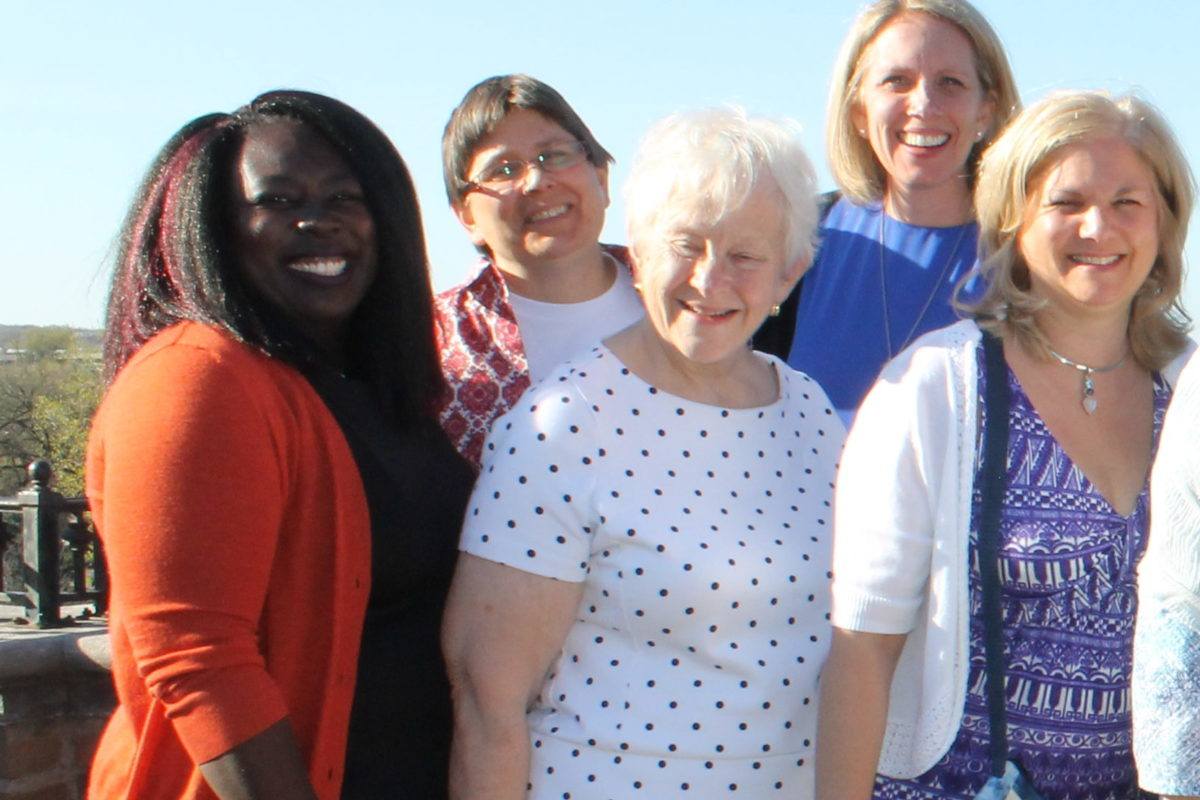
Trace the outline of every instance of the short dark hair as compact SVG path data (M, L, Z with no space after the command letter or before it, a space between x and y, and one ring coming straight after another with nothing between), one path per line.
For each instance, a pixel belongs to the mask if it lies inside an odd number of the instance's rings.
M574 110L556 90L543 82L525 74L509 74L489 78L472 87L453 111L443 133L442 146L444 180L448 199L452 206L457 204L471 187L465 174L480 140L487 136L513 109L523 109L537 112L560 126L585 146L588 160L597 167L602 167L614 161L610 153L602 147L590 130Z
M187 123L159 152L136 195L122 230L108 305L104 347L105 375L109 381L148 339L170 325L187 320L209 324L268 355L300 367L316 359L315 351L242 278L232 237L230 201L236 162L248 127L284 116L312 128L342 157L361 184L375 224L378 255L377 276L348 324L350 366L370 383L385 411L402 423L431 416L444 388L434 337L431 283L419 208L413 183L403 160L383 132L356 110L332 98L309 92L282 90L265 93L231 114L207 114Z

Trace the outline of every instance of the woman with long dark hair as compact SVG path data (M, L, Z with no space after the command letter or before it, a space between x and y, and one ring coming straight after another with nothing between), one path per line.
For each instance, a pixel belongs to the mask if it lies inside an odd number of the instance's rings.
M94 422L87 463L88 494L112 573L111 630L119 705L102 738L90 776L92 797L237 798L436 797L444 795L449 726L448 690L438 646L440 618L471 473L441 432L433 413L443 387L433 338L431 296L419 211L409 172L387 138L362 115L338 101L311 93L283 91L264 94L234 113L203 116L186 125L161 151L128 214L109 303L105 348L107 393Z

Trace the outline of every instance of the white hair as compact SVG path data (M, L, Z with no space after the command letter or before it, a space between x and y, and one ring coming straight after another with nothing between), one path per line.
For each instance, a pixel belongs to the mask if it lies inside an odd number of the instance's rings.
M815 170L799 140L800 126L793 121L748 116L743 109L730 107L673 114L652 125L641 142L624 189L628 238L635 251L662 223L683 217L713 223L741 207L764 179L772 180L782 196L785 227L784 250L788 264L811 261L815 249L818 214L816 202L817 184Z

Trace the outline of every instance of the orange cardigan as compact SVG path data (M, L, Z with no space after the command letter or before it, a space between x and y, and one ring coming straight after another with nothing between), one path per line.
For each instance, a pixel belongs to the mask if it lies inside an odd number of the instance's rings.
M87 457L87 492L111 572L110 629L118 706L101 739L91 770L90 798L213 798L196 765L221 755L288 716L319 798L334 800L339 797L360 638L370 579L370 527L365 495L354 459L336 421L299 372L199 323L182 323L157 334L122 368L93 421Z

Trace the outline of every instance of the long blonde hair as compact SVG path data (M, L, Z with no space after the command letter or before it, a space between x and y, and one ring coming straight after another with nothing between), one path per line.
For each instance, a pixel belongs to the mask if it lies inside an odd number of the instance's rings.
M867 47L887 24L904 13L923 13L950 23L962 31L970 41L981 86L994 107L993 119L982 138L972 149L967 161L968 174L973 177L976 162L994 136L1020 108L1020 102L1010 65L999 37L981 13L965 0L876 0L859 15L844 41L833 71L827 110L827 142L829 163L835 179L845 196L859 205L881 200L886 189L887 175L868 142L858 134L852 120L853 110L859 101L864 69L862 56Z

